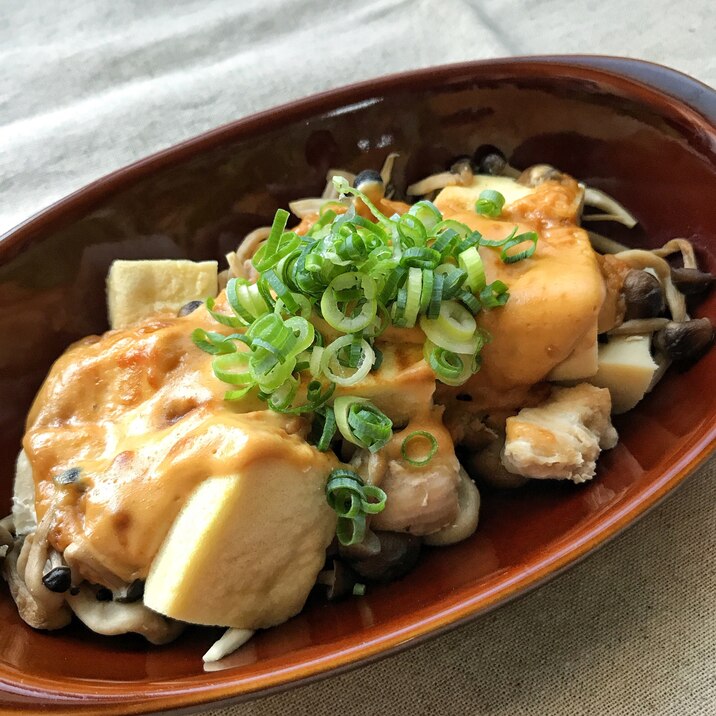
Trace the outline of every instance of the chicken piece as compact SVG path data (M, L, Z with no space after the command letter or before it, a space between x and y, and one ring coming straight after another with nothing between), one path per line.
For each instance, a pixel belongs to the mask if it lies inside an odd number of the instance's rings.
M517 416L508 418L506 424L506 440L501 461L508 471L528 477L543 479L567 479L579 484L594 477L599 450L613 448L619 438L610 421L611 400L609 391L583 383L571 388L554 388L549 399L538 407L522 409Z
M450 435L441 422L441 410L435 408L427 419L413 419L406 429L396 433L388 444L375 456L371 456L365 451L361 451L354 457L353 464L367 481L377 484L386 492L387 498L385 509L371 518L371 529L400 532L421 536L436 532L455 523L459 513L460 465L455 455L453 443ZM404 439L415 431L427 431L437 439L437 451L425 466L412 465L402 456L402 447ZM409 445L409 453L417 459L424 454L429 446L427 441L417 439Z

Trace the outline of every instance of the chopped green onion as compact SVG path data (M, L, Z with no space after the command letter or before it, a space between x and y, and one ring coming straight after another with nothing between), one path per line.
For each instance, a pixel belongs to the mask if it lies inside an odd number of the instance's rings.
M345 546L361 543L364 539L366 528L366 518L362 514L352 519L343 517L338 518L336 529L336 535L340 543Z
M439 316L435 319L421 318L421 327L431 341L450 350L457 350L457 352L470 352L452 348L450 343L463 343L468 341L474 336L477 326L474 316L466 309L455 301L446 301L441 304Z
M262 272L274 266L279 261L278 253L279 245L287 224L289 216L289 212L283 209L278 209L275 215L269 236L264 244L256 253L253 258L252 262L257 271Z
M422 279L420 300L419 313L427 313L431 302L434 279L434 273L429 269L422 269Z
M372 485L368 485L363 488L363 496L361 502L361 507L364 513L369 514L376 514L381 512L385 507L387 496L385 492L379 487Z
M343 396L335 399L333 406L338 429L345 440L360 447L365 448L374 453L384 446L390 439L392 435L392 421L381 411L367 399L353 396Z
M347 387L358 384L370 371L375 358L374 350L365 339L361 339L362 357L360 363L352 374L346 375L338 360L338 354L340 350L351 344L353 337L348 334L335 340L324 349L321 358L321 370L328 378L340 386Z
M497 280L486 286L480 293L479 300L483 308L489 309L504 306L509 298L508 286L502 281Z
M489 240L484 238L484 237L480 239L480 245L493 248L498 248L503 246L514 238L517 232L518 227L516 225L510 234L506 238L499 240Z
M331 407L327 407L324 414L322 416L322 427L320 436L316 443L316 447L319 451L326 452L330 447L331 441L335 435L337 427L334 412Z
M309 364L309 370L312 376L315 378L319 377L322 373L321 365L322 355L324 351L324 347L316 346L312 349Z
M432 291L427 310L425 314L428 319L435 319L439 316L441 304L443 297L444 274L435 273L433 279Z
M435 436L430 432L421 430L410 433L403 441L401 447L401 453L406 462L414 466L423 466L429 463L438 450L438 442ZM419 458L414 458L409 455L409 447L411 443L415 443L417 441L428 441L429 446L426 452Z
M205 352L215 355L229 354L236 352L237 347L233 339L236 336L228 336L215 332L208 332L203 329L197 328L191 334L192 340L195 344L199 348Z
M214 319L223 325L234 328L239 328L246 325L246 321L242 320L241 317L222 314L214 310L215 302L215 298L208 298L206 302L207 310Z
M475 206L475 211L479 214L494 218L499 216L505 203L505 198L500 192L490 189L486 189L481 192Z
M437 267L436 272L441 273L444 277L442 295L443 301L454 298L460 291L467 277L467 272L450 264L443 264Z
M224 355L220 355L215 358L212 363L212 368L215 375L224 382L233 385L241 385L243 386L255 384L248 369L251 357L249 352L234 352Z
M482 307L481 302L471 292L462 290L458 295L457 298L474 316L478 313Z
M403 253L400 260L401 265L406 267L429 268L434 268L439 264L441 257L440 252L432 248L417 246L413 246L406 249Z
M446 385L459 386L466 382L473 374L479 370L479 362L475 355L485 342L478 333L475 337L475 350L469 353L459 354L436 345L429 340L424 343L424 358L435 374L437 379Z
M333 183L340 193L364 202L377 221L358 215L355 202L327 202L305 237L287 229L288 211L277 211L268 237L252 258L259 275L255 283L234 277L227 283L226 294L231 313L217 312L214 299L207 300L207 308L215 321L235 331L229 335L197 329L191 336L198 347L214 355L213 366L216 377L234 387L224 397L236 401L252 390L273 410L293 414L314 413L315 430L321 430L316 442L327 450L336 428L370 449L378 449L392 435L392 424L375 406L353 405L341 421L326 404L336 386L355 386L380 365L382 354L372 344L389 325L411 327L419 323L427 338L424 345L425 358L441 381L459 385L479 368L479 352L486 339L473 318L480 311L504 305L510 295L502 281L487 285L479 245L501 248L501 257L507 264L533 255L537 239L533 231L516 236L517 228L502 241L489 241L459 221L444 219L434 203L419 201L404 214L386 217L368 197L337 176ZM505 199L497 192L486 191L480 197L481 212L498 215ZM311 322L317 314L340 334L327 346ZM304 404L295 404L304 380L310 380ZM330 387L324 390L321 381L330 380Z
M482 259L476 247L473 246L461 252L458 256L458 266L468 274L464 284L474 293L478 292L484 288L486 281L484 267Z
M377 313L376 283L369 275L358 272L347 272L339 275L331 282L321 298L321 311L325 320L334 328L345 333L355 333L363 330L373 321ZM358 314L348 315L351 307L359 308Z
M374 216L380 223L391 224L393 223L379 211L368 197L357 189L353 188L344 177L334 176L332 180L334 187L340 195L352 195L362 200Z
M442 379L444 378L454 380L460 376L464 370L464 364L462 359L458 354L436 346L431 351L428 358L428 362L431 368L438 377Z
M501 259L505 263L514 263L532 256L535 252L538 241L538 234L532 230L515 236L504 245L500 254ZM530 243L530 246L521 251L510 254L508 254L508 250L525 243Z
M424 200L418 202L410 207L408 214L416 217L428 232L432 232L442 219L442 215L438 208L430 201Z
M366 592L366 585L362 583L354 583L352 591L353 596L364 596Z
M397 224L397 231L406 244L413 247L420 246L427 240L427 233L426 229L420 220L416 217L408 212L399 218Z
M336 529L336 535L340 543L345 546L362 542L366 529L366 514L375 514L383 510L388 496L380 488L373 486L365 486L359 475L351 470L344 468L336 468L329 474L326 486L326 499L329 505L336 513L338 517Z
M423 279L423 272L418 268L410 267L406 287L406 300L403 318L405 327L412 327L415 325L421 305L421 295Z

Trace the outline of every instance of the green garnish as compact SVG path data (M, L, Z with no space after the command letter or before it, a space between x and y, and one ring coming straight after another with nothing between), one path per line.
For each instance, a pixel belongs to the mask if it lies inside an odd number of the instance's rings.
M218 312L214 299L207 300L207 308L217 322L233 330L229 335L198 329L191 336L198 347L214 355L213 368L216 377L232 386L225 399L237 401L253 391L273 410L290 413L314 413L322 427L315 441L326 450L337 426L344 438L373 449L391 437L391 426L353 398L345 422L340 411L330 415L325 409L335 386L356 386L376 367L381 356L373 343L389 325L409 328L419 324L427 336L424 352L438 379L454 386L466 381L480 367L479 353L487 338L474 321L476 312L504 305L510 294L499 280L487 286L479 246L500 247L502 260L510 264L535 253L536 233L514 234L499 242L489 241L460 222L444 219L434 203L420 200L403 215L385 216L362 192L350 186L344 178L334 177L334 185L340 193L355 196L367 206L376 221L365 220L352 207L340 214L345 205L326 205L319 218L304 237L286 229L290 214L283 210L277 211L267 240L252 259L259 276L255 284L235 277L227 283L226 294L230 312ZM498 192L485 190L478 201L481 213L500 213L505 198ZM327 343L312 323L313 317L321 317L339 336Z
M414 466L423 466L429 463L438 450L438 442L434 435L428 431L421 430L410 433L403 441L401 448L402 455L405 461ZM408 450L411 443L420 442L427 441L428 447L423 456L418 458L411 457Z
M334 408L336 424L344 439L351 443L374 452L383 447L390 439L392 435L392 421L380 410L368 400L364 398L349 396L335 398Z
M326 485L326 498L329 505L338 515L336 534L339 542L345 546L361 543L365 535L366 525L366 515L377 514L383 510L387 499L384 491L374 485L365 485L359 475L354 471L343 468L336 468L330 473Z
M499 216L505 203L505 197L498 191L488 189L481 192L475 206L475 211L479 214L494 218Z

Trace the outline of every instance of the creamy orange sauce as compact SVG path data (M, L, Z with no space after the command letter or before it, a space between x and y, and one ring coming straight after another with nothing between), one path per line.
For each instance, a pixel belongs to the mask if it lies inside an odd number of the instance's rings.
M213 375L210 355L199 350L190 339L194 327L226 333L232 330L217 324L203 308L184 318L160 317L75 344L55 363L28 416L24 447L34 471L38 518L52 506L56 513L50 541L60 552L79 538L90 544L101 565L125 581L143 578L188 495L205 478L236 473L266 452L290 452L299 465L309 467L314 453L304 440L306 422L261 409L266 406L250 396L237 404L223 401L226 386ZM447 403L465 392L474 398L470 409L506 411L535 401L542 393L538 385L555 365L566 359L598 319L605 297L605 282L585 231L576 226L577 183L567 181L542 185L534 193L509 205L500 220L486 219L460 206L437 202L445 217L459 220L492 240L505 238L516 225L519 232L537 230L540 239L533 258L509 265L499 259L499 249L480 248L488 282L499 279L508 284L511 296L507 306L480 314L479 323L492 334L492 341L483 351L483 369L465 385L453 390L441 385L435 400ZM439 457L452 452L452 441L425 399L425 413L412 415L409 431L425 428L439 437ZM388 329L380 341L422 345L425 339L420 329ZM82 471L78 486L58 486L53 478L75 466ZM395 435L382 459L397 459L402 432ZM384 201L380 208L389 214L406 211L408 205ZM100 581L89 565L83 578ZM223 293L217 301L218 310L228 310ZM312 221L309 217L297 229L305 232ZM245 449L237 450L237 439Z
M238 473L258 456L281 450L309 467L314 450L299 435L306 427L302 420L267 411L239 413L251 408L250 402L237 406L222 400L226 386L212 375L211 356L194 346L189 335L198 324L216 330L213 321L202 308L187 318L158 319L75 344L55 363L28 416L24 447L34 471L37 513L40 520L50 505L56 505L55 526L49 541L61 551L80 535L91 543L104 567L125 580L145 577L150 564L178 512L193 488L208 476ZM57 486L53 479L73 466L81 468L81 487Z
M532 193L508 206L499 220L485 218L460 206L436 202L444 216L464 223L490 240L505 239L517 225L517 233L536 230L539 235L536 251L531 258L511 264L503 263L499 249L480 247L488 283L498 279L509 285L510 299L504 307L481 313L477 322L491 333L493 339L482 351L482 369L464 386L466 392L490 389L500 392L520 386L530 386L544 379L554 367L568 357L597 319L605 297L604 281L587 233L575 224L575 200L578 190L577 182L569 181L563 183L545 182Z

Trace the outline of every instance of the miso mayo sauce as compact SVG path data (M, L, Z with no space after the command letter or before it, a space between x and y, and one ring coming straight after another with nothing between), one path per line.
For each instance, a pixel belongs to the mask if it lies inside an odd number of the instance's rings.
M212 374L211 357L191 342L191 331L197 327L227 333L203 308L183 318L159 317L129 328L86 339L72 346L53 366L29 413L24 447L34 472L38 518L53 504L56 514L50 541L60 552L77 539L86 541L103 566L126 581L144 577L167 532L192 490L206 477L236 473L266 451L280 452L307 469L314 453L303 439L307 428L305 421L261 409L265 406L251 397L235 405L222 400L227 387ZM517 232L538 231L539 239L534 257L511 265L501 262L498 249L480 248L488 282L500 279L509 286L510 298L505 307L481 313L478 322L492 334L492 341L483 350L482 370L458 391L472 394L484 409L516 404L559 363L568 356L597 319L605 297L605 283L586 233L575 224L579 192L576 182L566 180L561 183L551 182L507 206L499 220L484 218L458 201L437 201L445 217L461 221L493 241L505 238L517 225ZM381 339L422 344L425 336L417 329L389 329ZM53 479L74 466L81 470L78 484L59 487ZM427 404L425 416L415 416L416 424L430 415ZM408 208L395 203L390 208L397 212ZM89 566L86 579L98 579ZM432 433L440 429L430 419Z

